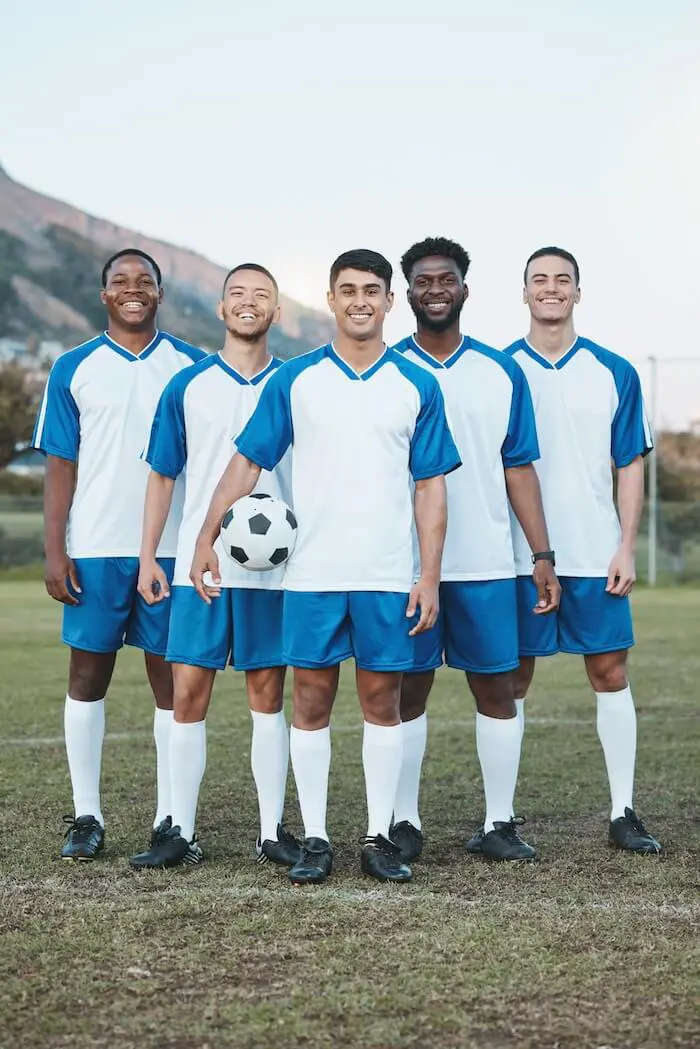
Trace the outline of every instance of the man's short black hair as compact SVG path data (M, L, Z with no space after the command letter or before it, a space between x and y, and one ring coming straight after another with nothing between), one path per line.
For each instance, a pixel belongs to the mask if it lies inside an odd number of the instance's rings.
M158 265L152 257L143 251L137 248L125 248L111 256L104 265L102 271L102 288L106 287L109 271L114 262L123 257L128 256L137 256L148 262L152 267L156 275L158 287L161 287L162 281L162 277L160 269Z
M427 257L443 257L451 259L456 263L463 281L468 271L471 260L466 250L459 244L449 239L441 237L429 237L415 244L408 249L401 259L401 267L406 280L410 283L412 269L417 262Z
M368 249L354 249L342 253L333 263L330 270L330 287L332 292L339 273L345 269L353 269L365 272L370 272L384 281L386 292L390 292L393 272L390 262L383 255Z
M535 260L547 256L554 256L559 257L569 262L573 266L576 287L578 287L580 282L580 273L578 264L576 258L568 251L559 247L553 246L548 246L539 249L531 254L527 261L524 272L524 284L527 284L527 278L529 265Z
M222 295L231 276L239 271L250 270L260 273L267 277L273 285L277 295L279 295L279 288L276 280L267 268L259 264L252 262L240 264L232 268L227 274L224 280L222 288Z

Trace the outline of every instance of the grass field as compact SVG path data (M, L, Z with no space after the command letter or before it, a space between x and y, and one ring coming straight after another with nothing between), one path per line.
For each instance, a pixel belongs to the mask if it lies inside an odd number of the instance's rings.
M152 814L153 772L150 703L136 651L122 653L110 697L103 774L108 851L92 866L60 863L61 815L71 809L61 732L66 656L57 639L60 610L45 597L40 583L0 582L3 759L0 1044L3 1048L74 1047L213 1049L220 1047L420 1047L424 1049L659 1049L700 1046L698 925L700 917L698 762L699 746L700 590L639 591L635 599L638 639L631 666L640 718L637 808L666 847L661 858L620 855L606 847L607 799L603 762L594 727L594 703L577 660L561 657L540 664L529 706L517 810L527 816L526 837L542 851L537 864L490 866L464 852L462 842L482 814L471 705L458 674L443 672L432 703L423 810L428 845L409 886L383 887L362 879L358 871L358 843L364 828L360 754L361 721L347 672L334 717L329 823L337 851L336 871L327 886L293 890L278 869L258 868L251 859L258 817L249 765L249 723L240 680L231 673L220 683L210 718L209 767L200 806L199 835L209 859L201 868L133 874L125 859L146 842ZM290 792L287 823L299 832L297 805Z

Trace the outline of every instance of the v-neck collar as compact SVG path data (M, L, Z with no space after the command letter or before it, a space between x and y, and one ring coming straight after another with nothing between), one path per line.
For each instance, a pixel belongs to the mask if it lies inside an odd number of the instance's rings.
M279 361L272 357L262 370L249 378L244 376L239 372L225 360L220 351L216 355L216 361L225 372L242 386L254 386L258 384L273 370L279 367Z
M457 362L470 347L471 343L469 337L462 335L460 343L450 356L443 361L437 360L434 356L423 349L418 342L416 335L410 335L409 340L410 346L413 352L424 362L436 370L442 370L450 368Z
M347 377L355 381L366 381L376 373L388 359L389 351L386 346L381 356L368 368L360 373L353 369L336 351L334 346L331 342L328 346L328 356Z
M532 347L525 336L520 341L520 345L524 352L533 360L539 364L544 368L550 370L561 370L573 357L583 344L583 339L579 336L577 336L570 348L555 362L551 361Z
M144 349L139 354L135 354L117 342L108 335L107 331L103 332L102 341L121 357L131 362L135 362L146 359L152 354L164 336L162 332L156 330L154 336Z

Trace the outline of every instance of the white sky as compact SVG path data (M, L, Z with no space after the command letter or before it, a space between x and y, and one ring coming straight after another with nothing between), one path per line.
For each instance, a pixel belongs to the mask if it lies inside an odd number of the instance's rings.
M198 251L227 266L251 257L272 268L287 295L323 307L328 268L335 255L351 247L371 247L387 255L398 270L400 256L411 243L427 235L444 235L462 241L473 258L464 330L499 347L522 335L528 320L520 299L522 263L532 249L556 242L578 255L584 295L577 316L577 330L642 364L644 357L697 357L697 363L661 365L659 423L700 416L700 0L559 0L449 0L432 4L395 0L347 6L325 2L178 0L146 3L129 0L110 6L79 0L66 5L44 0L23 4L0 0L2 30L0 159L12 177L95 214ZM400 272L395 283L398 302L386 335L393 342L413 327Z

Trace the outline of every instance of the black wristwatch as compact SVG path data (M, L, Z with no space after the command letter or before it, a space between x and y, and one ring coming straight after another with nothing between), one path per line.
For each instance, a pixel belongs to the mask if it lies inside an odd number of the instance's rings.
M532 563L534 564L538 561L549 561L555 567L555 553L552 549L548 551L537 552L532 554Z

